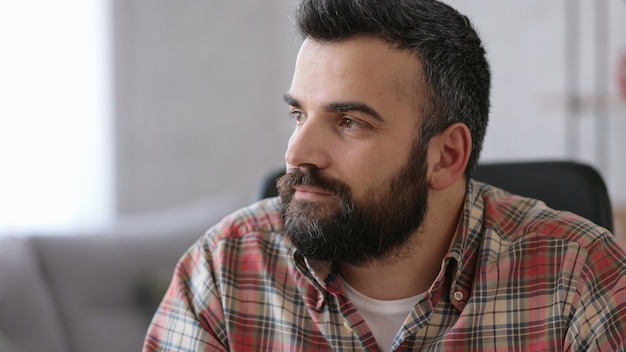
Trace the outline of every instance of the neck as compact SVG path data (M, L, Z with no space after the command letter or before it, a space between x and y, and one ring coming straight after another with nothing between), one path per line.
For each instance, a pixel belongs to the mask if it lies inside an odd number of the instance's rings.
M443 259L448 251L455 233L465 197L465 183L460 183L444 191L432 192L429 198L429 206L427 214L420 228L413 235L402 248L392 252L386 257L357 266L344 263L339 263L339 269L344 279L355 289L368 297L381 300L394 300L414 296L427 291L440 273Z

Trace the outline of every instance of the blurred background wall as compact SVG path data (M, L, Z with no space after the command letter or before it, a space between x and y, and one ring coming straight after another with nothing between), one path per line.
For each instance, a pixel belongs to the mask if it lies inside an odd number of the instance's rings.
M299 45L289 19L292 6L291 0L265 1L241 0L229 1L113 0L115 71L115 124L117 171L117 209L120 214L149 211L200 199L222 192L233 192L253 200L256 185L268 171L282 166L286 139L291 128L281 96L289 87L293 63Z
M100 2L107 35L103 45L109 58L108 111L102 134L107 138L110 167L99 175L108 175L100 188L109 190L110 199L104 202L107 221L135 215L177 208L223 196L237 199L237 204L243 205L253 200L259 183L266 173L284 165L283 154L292 126L281 96L288 89L299 42L293 31L290 19L295 0L257 1L253 0L208 1L190 0L90 0ZM596 166L606 179L616 210L626 206L626 142L622 136L626 131L626 88L622 86L626 69L626 0L598 0L594 1L558 0L550 1L446 0L450 4L469 16L484 40L493 73L492 113L482 161L558 158L581 160ZM84 198L97 202L101 196L84 191Z

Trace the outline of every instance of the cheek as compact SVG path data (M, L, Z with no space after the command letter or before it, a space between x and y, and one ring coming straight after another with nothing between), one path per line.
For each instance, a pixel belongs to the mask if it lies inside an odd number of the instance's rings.
M378 148L373 148L370 150L350 153L350 158L344 162L346 177L350 179L348 182L355 199L363 199L369 191L373 189L379 189L383 186L388 184L395 174L405 166L408 158L408 153L398 153L399 148L393 148L390 150Z

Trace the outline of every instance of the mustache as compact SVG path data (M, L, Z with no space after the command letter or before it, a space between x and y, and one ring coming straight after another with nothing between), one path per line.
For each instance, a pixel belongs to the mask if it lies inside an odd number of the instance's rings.
M277 181L277 187L280 194L290 194L295 192L294 187L299 185L315 187L323 190L343 199L350 198L350 191L347 185L340 181L326 177L321 174L320 170L316 168L309 169L292 168L286 174L280 177Z

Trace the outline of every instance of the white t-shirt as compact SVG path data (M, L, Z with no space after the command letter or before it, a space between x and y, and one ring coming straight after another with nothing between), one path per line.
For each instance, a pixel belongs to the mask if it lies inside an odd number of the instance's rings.
M368 297L359 292L351 286L340 276L346 288L348 297L359 312L363 317L370 328L378 344L383 351L390 351L394 340L400 328L410 313L413 309L414 305L418 303L426 293L425 292L412 297L396 300L379 300Z

